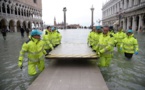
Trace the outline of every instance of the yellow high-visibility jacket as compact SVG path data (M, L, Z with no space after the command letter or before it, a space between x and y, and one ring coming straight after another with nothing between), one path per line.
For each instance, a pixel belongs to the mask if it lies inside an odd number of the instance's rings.
M38 62L43 59L44 59L46 52L44 49L44 47L45 43L41 40L36 39L32 38L30 40L24 43L20 52L19 61L23 62L24 56L26 52L28 56L28 61L31 62Z
M113 36L114 38L115 34L112 30L108 32L108 34Z
M96 48L98 50L95 52L99 52L101 56L108 57L112 57L113 53L114 45L114 38L109 35L109 33L106 35L104 35L104 34L100 36L98 44Z
M99 41L100 37L100 36L104 35L101 33L97 33L95 34L94 35L93 41L93 45L92 49L95 50L96 50L97 45Z
M123 39L126 38L127 35L125 35L127 34L122 31L119 32L118 32L113 36L115 36L115 40L117 44L117 45L121 45Z
M93 44L93 40L95 32L93 31L91 31L88 36L88 43L91 47Z
M43 35L47 35L52 32L49 32L51 31L46 30L45 29L45 34Z
M127 37L123 39L121 46L121 47L123 50L123 52L130 53L132 54L137 51L137 53L139 49L138 48L138 42L136 38L134 38L133 33L131 36L127 36Z
M51 45L50 40L51 38L49 34L43 36L43 40L45 43L44 49L52 49L50 50L54 49L52 43Z
M55 46L58 44L60 44L61 36L57 31L53 31L51 36L52 40L51 41L52 45Z

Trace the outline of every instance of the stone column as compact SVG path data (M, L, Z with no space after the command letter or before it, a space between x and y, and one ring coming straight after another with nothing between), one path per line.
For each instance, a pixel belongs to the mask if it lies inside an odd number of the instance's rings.
M64 14L64 29L66 29L66 9L67 11L66 7L63 8Z
M132 7L132 0L129 0L129 7Z
M128 1L124 0L124 9L126 9L127 3L126 2Z
M18 16L19 12L18 8L16 8L17 10L17 14Z
M123 30L126 30L126 26L125 17L123 20Z
M15 8L13 6L12 10L12 14L15 14Z
M130 23L130 17L127 17L127 31L129 29Z
M20 7L20 16L22 16L22 12Z
M2 6L2 2L1 4L1 8L0 6L1 12L2 15L3 13Z
M6 29L9 30L9 22L7 20L6 25Z
M111 8L109 9L110 11L110 16L111 14Z
M7 6L5 6L5 12L7 15Z
M26 21L25 25L26 23L26 30L28 27L28 21Z
M12 14L11 10L11 6L9 7L10 13L11 14Z
M124 9L123 2L122 0L121 3L121 8Z
M135 30L137 25L136 24L136 16L133 16L133 20L131 21L133 21L132 30L136 31Z
M92 17L91 17L91 26L92 26L92 30L94 25L94 9L92 5L91 12L92 12ZM111 12L108 12L111 13ZM110 11L110 10L109 10Z
M15 21L14 23L14 32L18 32L17 27L17 23Z
M117 7L118 13L120 9L119 4L118 2L117 5Z
M138 29L139 31L141 26L142 28L143 22L143 15L139 15L139 25Z
M23 27L23 24L21 20L20 25L20 27Z
M134 0L134 5L137 5L137 0Z

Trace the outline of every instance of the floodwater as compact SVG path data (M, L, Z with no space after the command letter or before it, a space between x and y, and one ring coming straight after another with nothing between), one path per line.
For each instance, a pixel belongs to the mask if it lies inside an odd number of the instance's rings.
M104 68L100 68L100 69L105 80L109 89L110 90L145 90L145 38L145 33L140 33L134 33L136 38L138 39L139 45L139 55L134 55L132 59L133 60L126 60L126 57L125 59L123 54L121 54L117 53L116 49L114 49L114 57L111 63L110 67ZM6 42L4 41L1 34L0 35L0 81L0 90L26 90L31 83L35 80L38 75L34 76L29 76L27 73L27 58L25 58L23 66L25 67L22 70L18 68L17 64L18 60L19 52L23 43L24 42L28 39L26 36L23 38L21 38L20 33L8 33ZM87 43L87 37L90 30L82 29L75 29L73 30L60 30L60 32L62 35L62 43ZM46 60L46 68L49 64L49 60Z

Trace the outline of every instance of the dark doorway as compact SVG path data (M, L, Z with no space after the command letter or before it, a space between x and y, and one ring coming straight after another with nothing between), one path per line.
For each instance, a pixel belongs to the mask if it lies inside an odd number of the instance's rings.
M137 16L136 19L136 26L135 30L138 31L139 25L139 16Z

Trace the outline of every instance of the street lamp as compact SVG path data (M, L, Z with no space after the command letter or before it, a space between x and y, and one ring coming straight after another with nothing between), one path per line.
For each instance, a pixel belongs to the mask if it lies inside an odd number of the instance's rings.
M66 11L67 11L66 7L63 8L64 16L64 29L66 29Z
M91 9L92 15L91 24L92 30L93 28L94 23L93 18L93 13L94 11L93 4Z
M100 25L100 24L102 20L98 19L96 22Z

